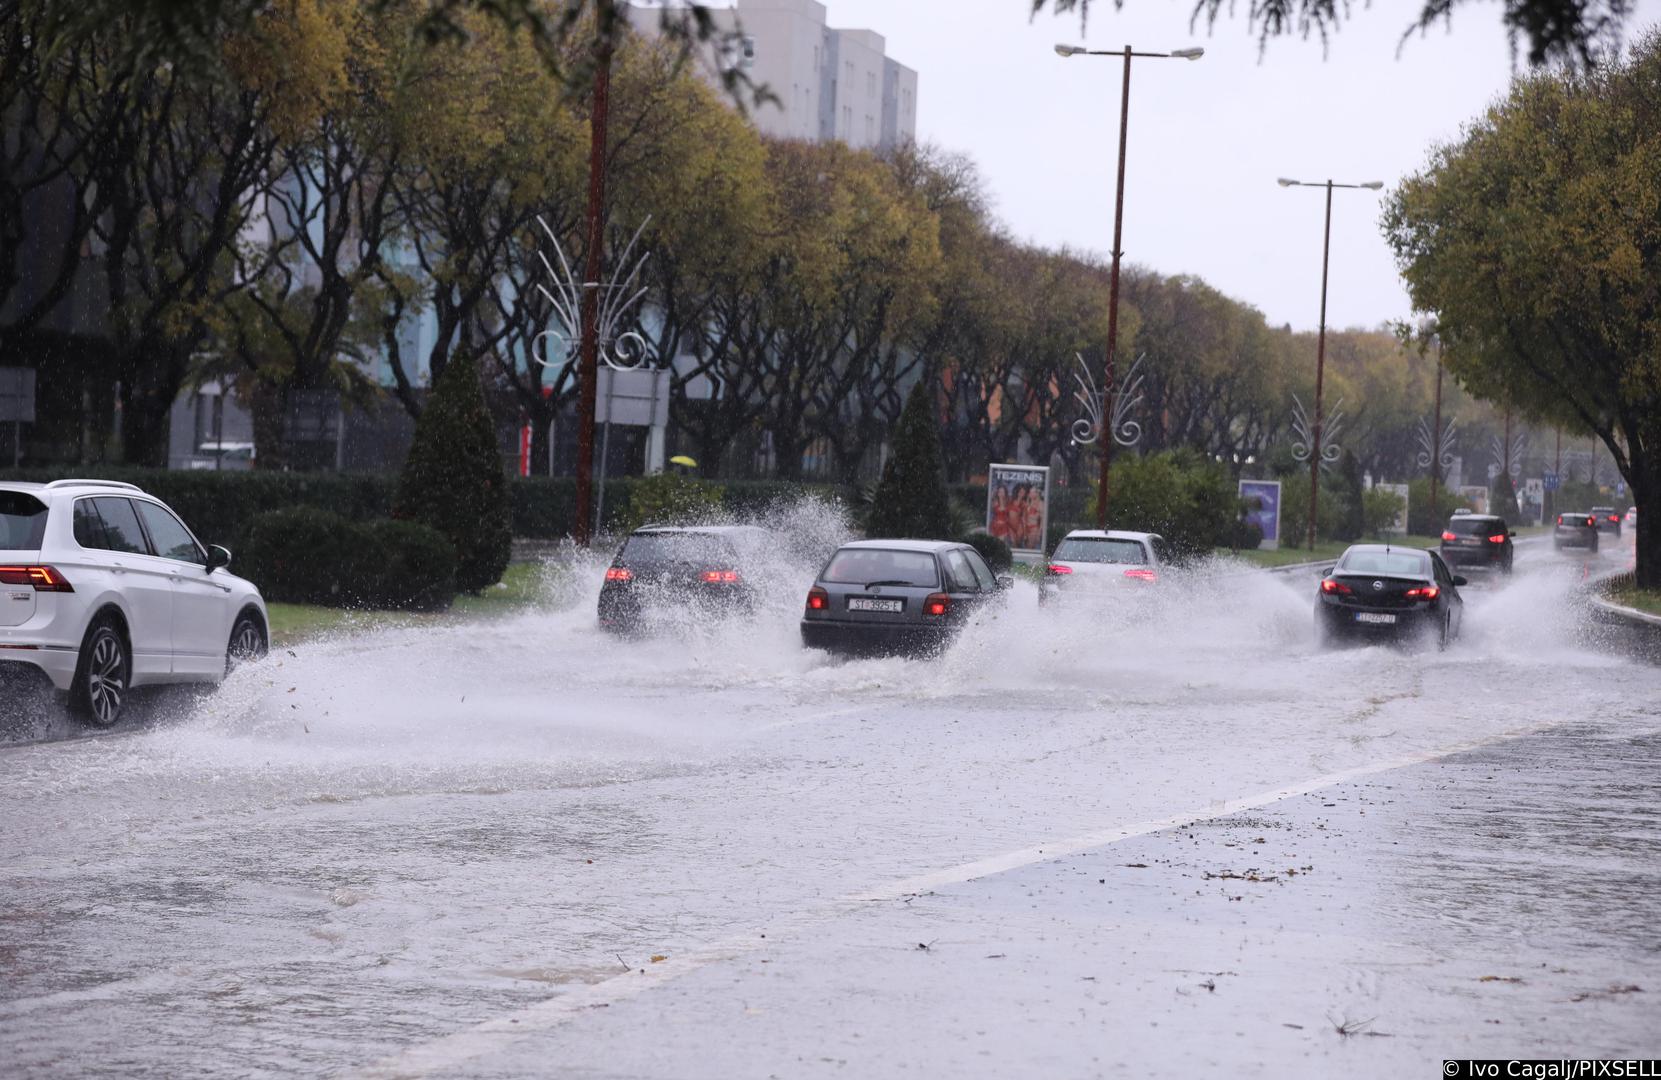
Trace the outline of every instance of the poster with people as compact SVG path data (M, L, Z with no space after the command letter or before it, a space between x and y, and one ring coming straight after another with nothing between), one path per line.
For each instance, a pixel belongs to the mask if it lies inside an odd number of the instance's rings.
M1241 479L1239 483L1239 496L1248 503L1246 520L1257 525L1261 535L1260 548L1273 550L1278 548L1280 539L1280 511L1281 485L1279 481Z
M1006 542L1016 556L1043 558L1048 521L1050 471L1048 467L993 463L989 468L986 531Z

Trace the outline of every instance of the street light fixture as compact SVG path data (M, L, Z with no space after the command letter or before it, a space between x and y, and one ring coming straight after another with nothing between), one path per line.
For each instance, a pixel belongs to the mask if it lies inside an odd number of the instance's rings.
M1165 52L1139 52L1127 45L1121 50L1091 50L1078 45L1057 44L1054 51L1063 58L1079 55L1116 56L1123 58L1123 73L1113 242L1110 278L1109 313L1102 394L1104 415L1111 418L1119 295L1122 226L1131 64L1133 58L1172 58L1196 60L1204 55L1204 48L1192 47ZM1097 527L1105 530L1107 526L1108 483L1112 453L1115 440L1113 431L1103 439L1099 486L1096 510Z
M1324 460L1322 398L1324 371L1324 342L1325 338L1332 196L1333 188L1380 190L1383 186L1383 181L1370 181L1357 184L1340 184L1329 180L1321 182L1307 182L1279 177L1276 182L1282 187L1305 186L1326 188L1326 200L1321 299L1317 362L1317 381L1315 391L1315 413L1310 443L1311 491L1307 529L1307 543L1310 550L1314 551L1316 536L1316 517L1319 488L1319 473Z

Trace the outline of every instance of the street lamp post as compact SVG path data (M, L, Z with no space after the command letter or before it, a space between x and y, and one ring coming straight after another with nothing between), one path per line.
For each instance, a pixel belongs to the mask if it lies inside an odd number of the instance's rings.
M1324 461L1322 431L1323 417L1324 343L1325 339L1332 197L1333 188L1380 190L1384 184L1380 181L1371 181L1358 184L1340 184L1329 180L1322 182L1305 182L1281 177L1277 182L1281 187L1304 186L1325 187L1326 197L1320 317L1317 360L1317 379L1315 391L1315 408L1311 446L1311 487L1307 531L1307 547L1313 552L1316 538L1316 522L1320 469Z
M1115 369L1117 322L1118 315L1122 226L1127 139L1131 62L1134 57L1198 60L1205 53L1203 48L1195 47L1163 52L1139 52L1127 45L1121 50L1089 50L1081 46L1057 44L1054 51L1063 58L1079 55L1123 57L1123 75L1113 240L1110 276L1109 321L1105 354L1103 393L1103 414L1111 417ZM1098 529L1106 530L1109 475L1114 438L1110 431L1101 441L1101 462L1096 515Z

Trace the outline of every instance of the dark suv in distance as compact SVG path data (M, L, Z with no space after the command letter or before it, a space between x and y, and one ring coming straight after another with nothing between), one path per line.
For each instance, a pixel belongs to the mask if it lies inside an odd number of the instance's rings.
M772 533L752 526L713 526L683 527L647 524L631 533L607 570L597 604L600 628L624 634L640 630L649 613L690 610L699 615L711 616L753 609L757 594L751 579L754 567L767 550Z
M1613 506L1596 506L1591 508L1590 513L1595 518L1597 530L1601 533L1606 532L1613 533L1617 540L1621 538L1623 517Z
M1513 532L1500 516L1456 513L1448 522L1441 536L1439 552L1445 562L1451 566L1475 566L1495 568L1506 574L1511 573L1514 559Z
M1597 552L1599 545L1599 530L1595 519L1590 513L1571 511L1557 514L1553 537L1554 548L1560 550L1566 546L1586 547L1592 552Z

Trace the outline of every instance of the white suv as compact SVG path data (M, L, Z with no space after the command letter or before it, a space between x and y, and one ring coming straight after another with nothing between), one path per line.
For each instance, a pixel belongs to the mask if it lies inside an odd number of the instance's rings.
M129 688L148 684L219 681L238 660L263 657L269 640L266 607L255 585L225 571L231 554L222 547L204 547L167 506L132 484L92 480L61 480L46 484L0 482L0 674L20 663L42 671L59 691L68 691L71 708L88 723L109 727L119 716Z

